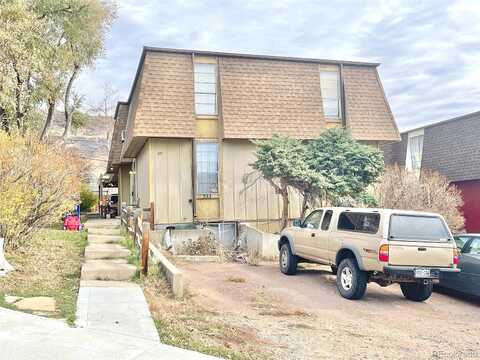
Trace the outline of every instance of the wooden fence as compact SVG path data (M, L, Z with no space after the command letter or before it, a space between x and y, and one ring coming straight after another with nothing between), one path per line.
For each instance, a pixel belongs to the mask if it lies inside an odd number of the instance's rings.
M121 224L132 238L136 247L140 250L141 270L144 275L148 275L148 266L149 250L150 246L149 241L150 230L154 230L154 203L152 202L149 209L145 209L128 206L122 204L120 214ZM148 220L150 221L145 221L147 217L144 214L149 213Z

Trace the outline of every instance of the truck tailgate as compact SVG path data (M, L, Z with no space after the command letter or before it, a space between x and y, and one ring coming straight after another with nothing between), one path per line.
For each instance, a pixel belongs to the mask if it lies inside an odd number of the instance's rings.
M453 250L451 242L421 242L389 241L389 264L397 266L408 266L431 267L449 267L453 266Z

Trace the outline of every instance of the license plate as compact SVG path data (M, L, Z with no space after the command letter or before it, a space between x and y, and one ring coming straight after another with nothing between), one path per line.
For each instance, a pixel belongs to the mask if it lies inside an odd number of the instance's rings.
M414 272L414 277L417 278L429 278L431 277L431 273L430 269L415 269Z

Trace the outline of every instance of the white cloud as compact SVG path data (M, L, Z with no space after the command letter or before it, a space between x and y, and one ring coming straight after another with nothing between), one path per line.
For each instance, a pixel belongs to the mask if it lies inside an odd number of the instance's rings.
M127 98L143 45L154 46L269 54L383 62L380 71L388 97L400 128L409 128L423 123L436 121L478 110L480 71L477 65L480 61L480 2L476 0L455 1L441 0L420 2L411 0L358 0L336 1L284 0L247 0L243 1L215 0L148 0L144 1L120 0L119 16L108 39L106 57L97 63L96 68L82 75L77 86L88 98L91 103L98 97L103 82L108 81L120 90L121 99Z

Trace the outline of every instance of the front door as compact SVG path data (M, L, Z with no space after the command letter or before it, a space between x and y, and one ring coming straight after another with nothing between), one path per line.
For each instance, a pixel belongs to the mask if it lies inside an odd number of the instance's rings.
M154 170L152 178L155 197L155 224L161 224L190 223L193 221L192 164L192 145L191 140L185 139L156 139L152 144L152 149L154 157Z

